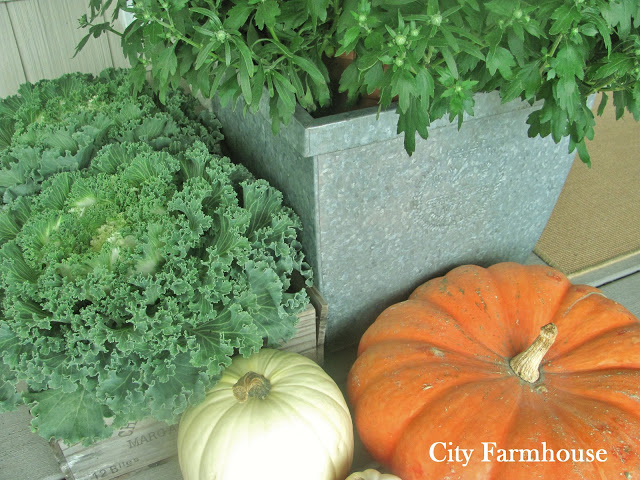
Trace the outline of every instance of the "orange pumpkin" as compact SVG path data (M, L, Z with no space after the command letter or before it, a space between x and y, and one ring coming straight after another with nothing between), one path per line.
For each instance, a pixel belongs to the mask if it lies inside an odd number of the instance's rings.
M347 388L360 438L372 456L404 480L461 479L487 480L548 479L615 480L640 479L640 323L627 309L607 298L596 288L571 284L563 274L549 267L502 263L490 267L462 266L417 288L408 300L387 308L364 334L359 345L358 357L349 374Z

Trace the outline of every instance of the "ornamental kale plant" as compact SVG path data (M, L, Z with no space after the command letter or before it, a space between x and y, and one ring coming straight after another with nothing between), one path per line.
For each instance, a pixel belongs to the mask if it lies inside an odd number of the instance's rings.
M275 131L292 117L297 103L310 112L329 106L336 91L346 92L353 103L359 96L379 92L381 110L394 104L399 115L398 133L404 133L405 147L410 154L415 148L416 133L426 139L431 122L444 116L461 124L466 114L473 114L475 93L498 90L504 102L518 98L543 105L528 118L530 137L551 135L556 142L570 136L570 151L577 149L585 163L590 159L584 140L593 138L594 116L589 106L589 96L604 91L600 112L612 94L618 117L627 111L640 120L640 0L494 0L483 2L475 0L337 0L234 0L230 1L190 0L88 0L92 12L79 22L90 30L80 47L91 37L109 31L121 35L122 47L141 83L148 69L161 96L184 81L208 98L217 94L224 103L241 101L251 110L257 109L266 91ZM337 88L332 87L326 59L353 52L356 60L341 76ZM122 33L115 23L120 10L133 15L133 20ZM106 9L114 15L104 23Z
M134 95L127 76L110 70L96 79L81 74L22 87L19 95L4 100L0 106L5 140L2 151L4 200L0 218L0 405L5 410L26 402L34 417L32 424L42 437L89 443L107 436L125 423L149 416L172 423L188 404L203 400L205 389L214 384L234 353L249 355L267 343L273 345L293 335L298 314L308 302L304 290L290 285L293 273L310 278L297 238L300 224L293 212L282 204L281 193L213 150L204 142L220 138L210 113L195 114L191 97L171 94L162 108L150 94Z
M104 145L115 142L144 141L159 149L167 147L174 141L176 145L192 143L196 137L205 142L210 151L219 153L222 136L218 120L208 111L200 107L194 99L178 90L166 99L165 106L156 101L149 87L143 84L140 95L133 95L137 87L126 70L107 69L95 78L85 74L68 74L54 80L45 80L35 84L25 83L19 87L19 94L0 100L0 193L4 202L39 191L42 181L55 173L86 168L97 151Z

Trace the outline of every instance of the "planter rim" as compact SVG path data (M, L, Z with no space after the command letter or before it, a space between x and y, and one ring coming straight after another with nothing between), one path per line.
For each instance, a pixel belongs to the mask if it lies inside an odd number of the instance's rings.
M281 126L277 136L289 144L303 157L313 157L317 155L326 154L383 141L402 138L397 131L398 115L395 102L386 109L379 112L376 106L315 118L297 104L294 115L289 123ZM530 103L517 99L503 104L498 91L475 94L474 116L465 114L463 119L466 123L519 110L540 108L543 102ZM268 94L265 89L258 109L255 113L244 111L244 115L260 115L270 123ZM429 127L430 132L438 128L447 127L454 123L444 117L432 122ZM216 97L212 101L221 106L220 100ZM233 108L241 108L237 103Z

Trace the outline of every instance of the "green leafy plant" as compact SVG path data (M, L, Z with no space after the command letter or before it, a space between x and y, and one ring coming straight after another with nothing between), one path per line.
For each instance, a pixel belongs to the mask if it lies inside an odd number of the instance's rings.
M461 124L465 114L473 115L474 93L498 90L505 102L519 97L529 102L542 101L541 108L529 116L529 136L551 136L556 142L569 135L571 152L577 149L584 162L590 162L585 140L593 137L594 116L587 101L595 92L604 92L599 112L612 95L618 117L627 111L640 120L640 2L636 0L545 0L538 2L519 0L435 0L409 1L348 0L341 2L325 0L244 0L222 1L188 0L89 0L93 13L80 21L89 31L87 38L109 31L119 33L113 24L120 10L133 14L133 20L122 33L122 46L141 82L148 68L161 95L176 87L182 79L206 97L218 94L225 103L240 98L251 111L257 109L264 91L268 92L270 111L275 131L294 114L296 102L308 111L325 110L338 90L347 93L351 103L361 95L379 91L379 105L382 110L397 102L398 132L403 132L407 151L414 152L416 133L427 139L429 123L444 116ZM329 57L354 52L356 60L342 75L338 86L332 88L326 62ZM98 21L111 6L114 15L108 23Z
M274 345L293 336L298 314L308 302L304 289L290 285L294 273L310 279L297 238L301 224L293 212L282 204L282 194L219 154L219 124L208 111L198 112L196 99L177 91L168 96L163 107L147 88L137 96L126 72L109 70L98 77L76 74L21 87L18 95L0 101L3 144L0 153L4 203L0 216L0 407L7 410L23 402L30 406L34 427L43 437L88 443L109 436L114 428L148 416L172 422L188 405L202 400L206 389L214 384L235 353L250 355L266 343Z

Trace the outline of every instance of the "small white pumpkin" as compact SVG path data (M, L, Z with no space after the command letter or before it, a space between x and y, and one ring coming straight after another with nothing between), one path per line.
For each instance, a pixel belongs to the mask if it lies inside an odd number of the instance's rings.
M400 478L392 474L382 473L374 469L369 468L361 472L356 472L350 475L346 480L401 480Z
M186 411L180 421L178 435L178 457L184 480L248 480L253 479L304 480L342 480L349 473L353 457L354 444L352 419L343 395L337 385L321 367L311 360L299 354L270 349L263 349L248 358L236 357L226 369L218 383L208 392L204 401Z

